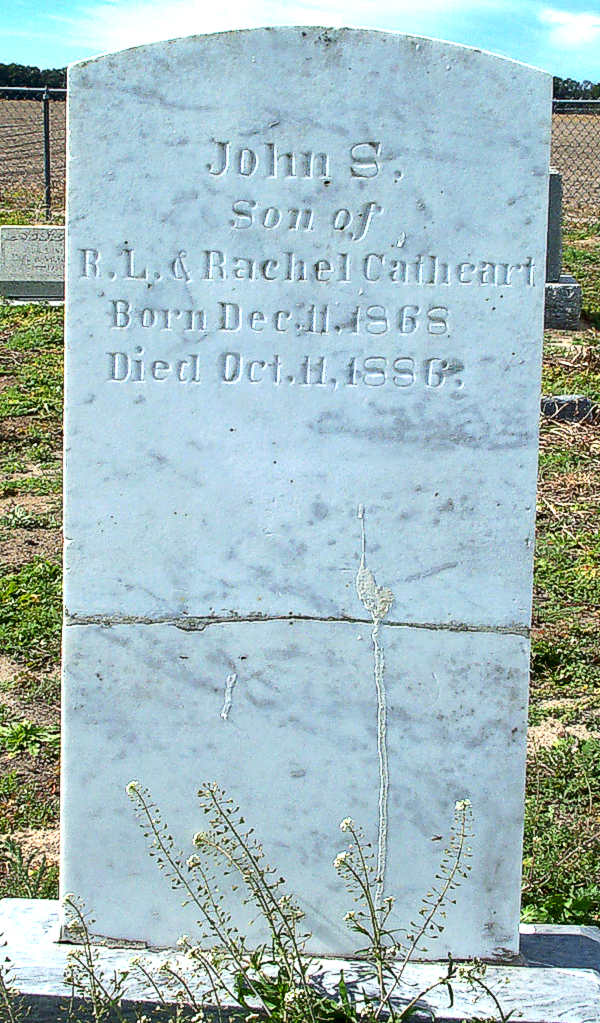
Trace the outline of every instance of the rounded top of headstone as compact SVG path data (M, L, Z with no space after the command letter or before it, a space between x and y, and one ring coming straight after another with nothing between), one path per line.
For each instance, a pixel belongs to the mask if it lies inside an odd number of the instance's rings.
M395 46L417 58L430 59L435 55L461 61L475 61L496 62L515 75L522 73L544 76L551 82L551 74L534 66L479 48L435 38L377 29L346 26L333 27L312 25L268 26L252 28L239 28L210 33L193 34L139 45L105 53L73 63L68 68L69 73L81 70L101 61L112 64L116 61L155 58L162 53L167 58L189 49L204 49L207 53L216 48L228 47L233 51L248 50L260 45L261 50L270 45L299 44L318 47L331 51L332 57L340 46Z

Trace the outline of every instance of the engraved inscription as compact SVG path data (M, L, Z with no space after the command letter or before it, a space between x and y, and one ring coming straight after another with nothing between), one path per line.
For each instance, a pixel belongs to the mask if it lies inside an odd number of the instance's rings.
M391 393L459 394L468 383L468 372L460 355L460 334L469 324L461 321L470 292L476 301L504 298L539 285L536 265L528 252L509 259L509 253L461 252L450 258L431 241L423 211L423 237L404 223L401 196L406 174L384 142L367 136L331 151L327 145L293 145L289 136L248 144L247 137L229 138L215 135L202 144L206 162L198 164L222 219L206 218L206 231L162 252L146 250L132 238L79 249L78 275L86 287L95 287L104 306L107 336L116 340L108 343L106 378L109 384L217 386L227 390L273 388L327 392L385 388ZM396 203L381 186L381 181L400 186ZM453 308L453 297L461 293L461 318ZM426 211L423 199L412 197L413 207ZM344 192L327 188L335 181L344 183ZM169 352L155 351L163 337ZM281 346L282 354L268 354Z
M126 381L141 382L147 379L158 381L164 381L170 378L182 383L200 383L199 366L199 357L197 353L190 354L184 359L177 360L173 363L164 359L156 359L148 360L144 358L144 349L137 345L132 355L122 351L107 352L109 360L108 375L109 380L122 383Z
M136 255L133 248L120 249L111 269L104 266L108 261L97 248L80 249L80 278L136 282L146 285L163 279L186 282L254 281L327 284L331 283L354 284L389 282L414 287L439 286L453 286L521 289L535 286L536 280L536 264L530 255L517 262L487 260L450 262L435 255L418 254L414 257L401 259L383 252L368 252L359 256L351 252L339 251L311 260L299 256L291 249L266 257L228 253L225 249L207 248L191 254L183 249L159 267L150 267ZM379 209L369 202L359 214L355 230L361 232L359 240L364 237ZM311 210L303 210L303 230L313 231L314 224L310 217Z
M207 164L208 173L219 178L229 172L245 177L252 177L255 173L271 179L282 178L328 178L330 171L330 158L328 152L301 152L281 150L274 142L267 142L259 149L244 147L233 147L229 141L216 141L214 159Z
M249 229L253 227L262 227L268 230L283 229L293 231L313 231L315 224L315 210L309 206L303 209L294 208L282 209L276 206L261 206L256 199L240 199L232 204L233 219L229 222L231 226L239 230ZM323 217L335 231L346 232L346 236L353 242L360 242L366 237L374 217L384 214L384 208L374 201L370 201L353 210L341 206Z
M233 301L222 301L202 309L156 308L149 306L138 306L123 298L110 300L108 318L111 329L126 330L137 328L162 332L178 330L187 333L236 333L245 329L260 334L271 331L277 334L315 335L406 335L421 331L431 335L447 335L450 330L450 312L447 306L409 305L390 307L377 304L357 305L344 315L328 304L294 304L291 308L273 310L251 309Z
M212 143L211 159L206 165L209 174L218 178L232 174L248 179L255 175L270 179L330 180L333 171L331 155L325 151L301 151L286 148L272 141L267 142L256 148L233 144L230 140L216 141ZM377 176L381 168L382 144L379 140L354 143L349 149L347 168L352 178L369 179Z
M143 346L136 346L133 352L108 351L107 380L118 383L172 382L195 384L210 382L228 384L258 384L288 387L339 389L363 386L373 388L387 385L403 390L417 385L432 391L451 386L462 390L464 365L457 359L439 356L420 359L410 355L389 356L383 355L352 355L349 360L322 354L307 354L294 359L276 354L269 358L250 357L240 351L223 351L216 359L189 352L184 359L170 360L146 356Z

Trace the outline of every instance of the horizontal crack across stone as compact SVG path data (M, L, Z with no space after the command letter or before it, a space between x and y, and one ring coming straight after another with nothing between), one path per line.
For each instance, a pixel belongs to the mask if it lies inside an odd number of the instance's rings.
M300 621L347 624L372 625L372 620L368 618L323 616L296 614L281 615L215 616L208 617L186 616L98 615L74 615L66 614L65 625L70 626L98 625L103 626L136 625L170 625L184 631L201 632L211 625L248 623L263 623L275 621ZM526 626L515 623L507 625L471 624L457 622L441 623L432 623L397 621L384 621L385 627L398 628L407 628L442 631L503 634L529 637L530 629Z

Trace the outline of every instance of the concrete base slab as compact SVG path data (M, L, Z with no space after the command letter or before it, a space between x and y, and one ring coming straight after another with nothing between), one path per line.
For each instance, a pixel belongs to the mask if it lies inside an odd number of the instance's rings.
M544 323L545 329L552 329L575 330L579 328L580 323L582 296L581 287L571 275L561 275L559 282L547 282L545 286L545 310Z
M34 303L50 307L64 307L64 299L39 298L27 299L10 299L0 294L0 306L4 305L11 306L21 306L30 305Z
M25 302L32 302L52 300L64 300L64 281L0 280L0 295L6 299L15 299Z
M600 928L523 925L521 929L521 952L524 965L488 965L484 982L495 994L505 1015L512 1011L522 1023L600 1023ZM5 899L0 901L0 929L4 938L4 955L11 961L13 986L22 993L32 1021L55 1021L63 1011L72 991L62 978L70 955L78 946L58 942L58 901ZM176 951L117 947L98 945L95 949L98 967L108 976L115 971L131 970L126 982L123 1008L128 1014L138 1004L152 1007L156 1002L155 994L146 978L132 967L132 960L139 957L153 974L168 960L189 976L184 957ZM423 1010L432 1010L438 1023L453 1023L458 1020L499 1018L493 999L461 980L453 981L454 1003L450 1008L447 990L441 988L431 991L422 1002ZM335 992L342 968L347 986L370 990L373 984L364 980L364 964L357 960L314 959L314 981L330 992ZM398 992L400 1004L405 1004L446 974L446 963L410 963ZM193 982L198 996L204 990L201 983Z

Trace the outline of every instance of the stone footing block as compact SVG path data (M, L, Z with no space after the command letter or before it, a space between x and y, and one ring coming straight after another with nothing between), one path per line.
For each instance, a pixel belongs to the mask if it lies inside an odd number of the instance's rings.
M542 396L541 403L541 410L544 416L559 422L583 422L592 423L596 421L598 408L590 398L582 395L557 395L553 396Z
M58 281L1 280L0 281L0 296L7 300L17 300L24 303L45 301L64 301L64 282Z
M571 275L561 275L559 282L547 282L545 286L545 312L544 323L545 329L577 330L580 326L581 306L582 298L581 287Z
M600 1019L600 928L541 925L524 925L521 929L521 965L488 965L484 981L498 999L505 1016L510 1012L523 1023L598 1023ZM62 1018L71 993L63 978L69 955L77 946L58 942L58 901L5 899L0 902L0 927L5 941L4 954L11 961L13 986L21 992L33 1023L50 1023ZM489 996L459 980L453 983L454 1004L449 1006L448 992L442 987L431 991L422 1002L423 1012L434 1012L437 1023L453 1023L465 1019L498 1019L497 1007ZM188 977L186 965L176 951L97 945L97 966L109 977L113 971L130 970L132 959L140 957L153 974L168 959L173 965L178 958L182 969ZM336 991L342 969L348 989L371 990L371 982L363 980L365 964L357 960L324 959L313 961L318 981L328 992ZM409 963L398 991L399 1004L408 1003L420 992L445 975L446 963ZM132 968L127 980L123 1004L123 1014L134 1017L135 1006L152 1011L156 1000L151 984Z

